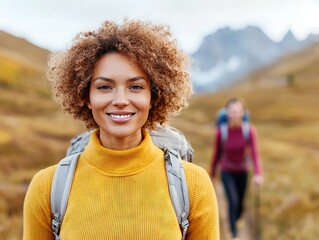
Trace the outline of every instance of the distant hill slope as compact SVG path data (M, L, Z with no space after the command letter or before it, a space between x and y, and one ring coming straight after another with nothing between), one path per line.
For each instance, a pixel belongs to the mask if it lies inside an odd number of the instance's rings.
M5 32L0 31L0 53L8 57L31 64L36 67L44 69L46 67L49 50L41 48L33 44L22 38L17 37Z
M254 88L259 86L262 87L277 85L284 85L286 84L291 85L296 84L300 81L315 81L318 79L319 71L319 43L315 43L306 48L301 51L294 52L279 59L273 63L268 66L257 71L253 72L238 82L237 87L243 87Z
M44 84L44 76L46 69L49 51L45 49L37 47L23 38L19 38L7 33L0 31L0 85L2 89L15 91L26 94L27 93L36 95L40 94L50 96L47 88Z

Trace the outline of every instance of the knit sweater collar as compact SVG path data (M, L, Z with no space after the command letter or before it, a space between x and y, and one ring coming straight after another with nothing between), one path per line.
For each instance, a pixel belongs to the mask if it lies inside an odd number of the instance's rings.
M119 176L132 175L137 173L143 170L152 164L155 160L161 150L153 144L152 140L148 132L145 130L142 131L143 139L141 143L137 146L133 148L125 150L113 150L106 148L102 146L98 136L98 130L96 130L91 133L90 140L85 150L82 155L85 161L92 165L99 170L108 175L115 176Z

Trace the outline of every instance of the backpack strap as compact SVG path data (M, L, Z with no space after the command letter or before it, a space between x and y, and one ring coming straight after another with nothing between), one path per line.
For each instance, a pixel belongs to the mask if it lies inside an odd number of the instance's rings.
M67 152L66 156L81 152L83 152L85 148L89 141L90 137L90 135L92 131L87 131L83 133L72 138L71 140L71 144L67 150Z
M224 123L220 125L221 137L222 142L224 145L227 141L228 137L228 124L226 123Z
M58 163L53 179L51 191L51 214L53 215L52 224L52 229L56 240L60 240L59 233L60 235L60 230L61 226L65 213L71 187L75 170L80 153L76 153L68 156L63 159Z
M242 128L243 136L246 142L249 140L250 134L250 126L249 122L245 122L245 120L242 125Z
M189 224L188 218L190 206L188 192L188 188L185 175L184 169L181 158L177 152L172 149L168 148L164 150L164 155L166 162L166 169L171 200L173 205L176 216L182 232L182 240L184 240L186 236L187 231Z

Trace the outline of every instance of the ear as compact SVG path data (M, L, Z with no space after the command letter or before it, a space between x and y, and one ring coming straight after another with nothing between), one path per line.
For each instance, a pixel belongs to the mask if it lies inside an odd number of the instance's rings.
M153 103L152 98L150 101L149 110L152 109L152 105Z
M91 109L92 109L92 107L90 101L88 101L87 104L88 108Z

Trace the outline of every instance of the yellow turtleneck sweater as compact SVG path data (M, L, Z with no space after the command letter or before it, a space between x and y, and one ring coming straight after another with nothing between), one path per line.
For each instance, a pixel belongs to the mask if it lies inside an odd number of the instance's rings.
M101 145L96 131L91 134L90 141L85 150L81 155L76 170L66 212L60 234L61 240L93 240L110 239L114 240L121 239L147 239L176 240L181 238L181 232L175 215L168 188L163 151L154 145L148 133L143 131L144 139L140 145L134 148L120 151L107 149ZM191 163L183 162L188 186L190 201L190 213L189 218L190 224L187 235L187 240L219 239L218 209L214 191L209 177L205 170ZM37 173L30 184L24 203L24 240L53 240L54 236L51 229L50 196L52 180L56 166L52 166Z

